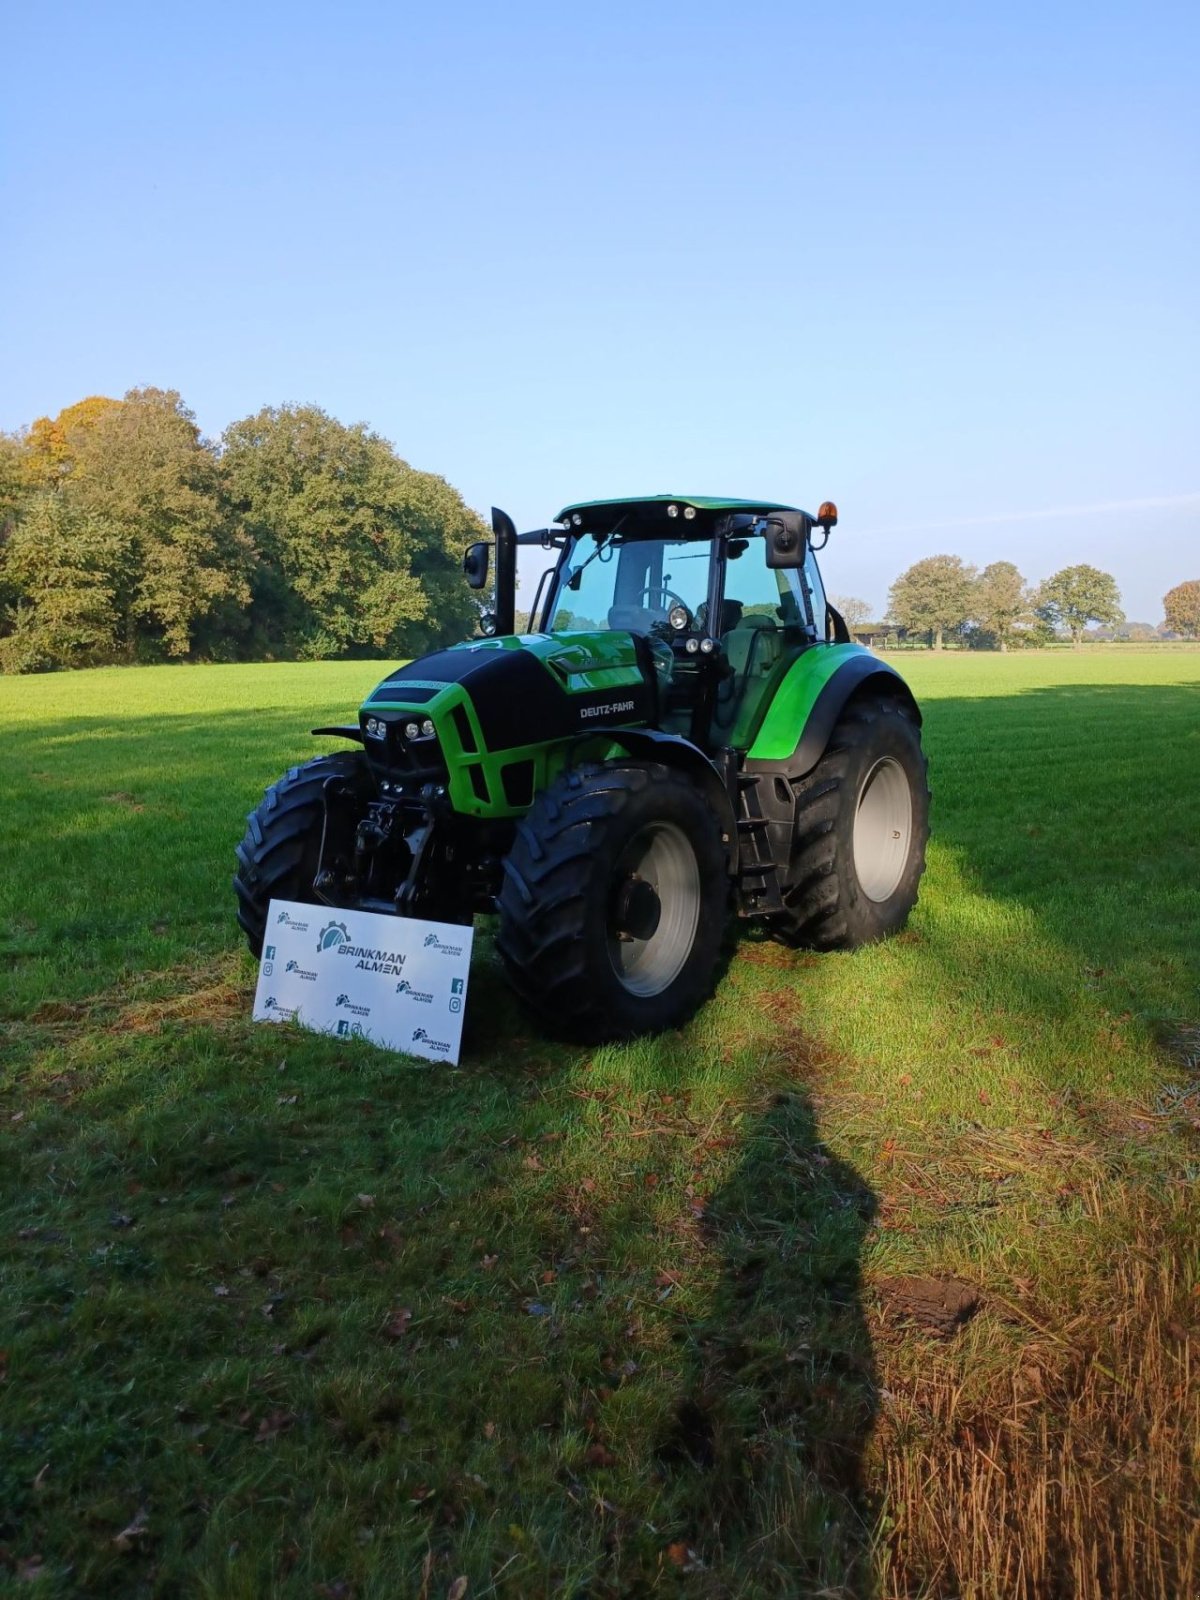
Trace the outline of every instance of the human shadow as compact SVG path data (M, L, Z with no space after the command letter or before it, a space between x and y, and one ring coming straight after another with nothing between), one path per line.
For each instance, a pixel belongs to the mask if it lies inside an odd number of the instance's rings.
M739 1165L709 1202L703 1231L722 1262L719 1284L706 1316L685 1333L686 1374L672 1421L659 1445L657 1465L691 1534L683 1556L734 1571L752 1593L866 1595L872 1593L872 1519L863 1481L863 1456L878 1408L875 1362L862 1301L861 1259L864 1239L876 1212L876 1197L858 1171L823 1146L812 1101L800 1086L777 1093L744 1140Z

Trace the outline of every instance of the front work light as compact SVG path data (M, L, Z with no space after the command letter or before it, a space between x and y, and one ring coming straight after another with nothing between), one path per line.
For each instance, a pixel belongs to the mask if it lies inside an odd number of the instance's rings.
M421 733L426 738L434 736L435 728L432 719L425 718L421 726Z
M404 732L406 739L410 740L414 740L418 738L420 734L420 726L415 722L410 722L405 725Z

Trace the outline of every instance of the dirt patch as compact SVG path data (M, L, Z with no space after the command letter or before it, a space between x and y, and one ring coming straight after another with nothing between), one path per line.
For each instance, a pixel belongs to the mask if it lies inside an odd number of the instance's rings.
M880 1298L882 1314L887 1318L915 1325L932 1335L945 1338L959 1331L979 1309L982 1296L977 1288L963 1280L950 1277L896 1276L878 1280L874 1286Z
M171 1022L207 1021L217 1026L249 1015L249 1002L236 953L225 952L197 966L184 964L158 972L137 975L120 988L76 1001L46 1001L9 1032L43 1029L68 1037L83 1032L152 1032Z

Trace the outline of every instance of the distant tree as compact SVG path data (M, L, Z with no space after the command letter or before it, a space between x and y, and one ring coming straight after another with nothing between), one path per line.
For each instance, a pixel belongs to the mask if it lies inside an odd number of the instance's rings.
M133 542L96 514L81 510L62 494L45 491L37 495L15 528L5 550L4 576L18 597L10 615L8 634L0 643L0 667L11 673L102 664L119 658L126 640L125 617L135 576Z
M1158 631L1155 626L1144 622L1134 621L1126 624L1125 628L1121 630L1119 636L1127 637L1131 642L1149 642L1158 639Z
M1109 574L1087 564L1081 564L1061 570L1043 583L1036 598L1038 614L1053 627L1066 629L1076 649L1081 646L1085 629L1090 622L1113 625L1123 621L1119 592L1115 579Z
M830 596L830 602L843 618L851 634L872 619L872 608L862 599L852 596Z
M944 633L960 630L972 615L976 571L954 555L937 555L917 562L903 573L892 586L889 598L889 616L911 633L929 633L935 650L942 650Z
M258 647L272 653L319 657L386 653L412 655L468 635L479 613L461 571L462 549L488 532L443 479L413 470L386 441L360 424L346 426L315 406L267 408L229 427L223 436L222 475L240 525L257 550L253 616Z
M973 605L974 618L981 629L993 637L1000 651L1007 651L1009 644L1019 638L1018 625L1027 623L1031 616L1032 608L1025 581L1016 566L1008 561L997 561L985 567L976 581Z
M1170 590L1164 597L1163 605L1166 624L1171 631L1187 639L1200 638L1200 580L1190 580L1179 584Z
M61 490L77 509L102 520L135 551L131 590L124 595L126 654L152 657L232 652L231 636L245 630L245 608L251 598L248 579L255 559L249 541L237 531L225 502L218 463L177 392L149 388L129 391L122 404L106 404L88 424L67 434L74 456Z

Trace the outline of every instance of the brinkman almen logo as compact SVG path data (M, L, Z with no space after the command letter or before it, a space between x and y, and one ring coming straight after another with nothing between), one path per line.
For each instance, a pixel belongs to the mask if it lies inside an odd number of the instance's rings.
M448 1054L451 1049L450 1043L444 1041L433 1039L424 1028L417 1028L412 1035L412 1043L423 1042L429 1050Z
M295 1017L296 1008L282 1006L274 996L268 996L263 1003L266 1010L273 1011L281 1021Z
M425 936L424 945L426 949L434 949L441 953L456 957L461 956L464 948L460 945L452 945L442 942L436 933L431 932Z
M277 916L277 925L286 925L300 933L308 932L309 925L308 921L300 921L290 915L288 911L282 909Z
M332 922L321 929L319 936L317 948L318 952L341 945L348 940L349 936L344 923Z
M395 993L400 994L406 994L410 1000L421 1003L432 1004L434 996L431 992L417 990L406 978L396 984Z

